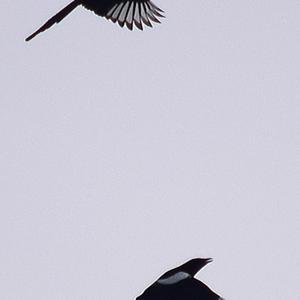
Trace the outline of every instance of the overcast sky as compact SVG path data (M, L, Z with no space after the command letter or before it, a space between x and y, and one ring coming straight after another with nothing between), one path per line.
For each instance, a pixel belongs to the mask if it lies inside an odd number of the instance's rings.
M0 9L1 39L0 194L0 299L5 300L132 300L165 271L193 257L213 257L214 261L196 276L228 300L299 299L300 257L299 151L300 40L300 4L297 0L279 1L196 0L188 1L155 0L156 4L166 11L167 18L152 29L130 32L80 7L62 22L28 43L24 39L67 3L67 0L37 1L31 0L14 2L3 0Z

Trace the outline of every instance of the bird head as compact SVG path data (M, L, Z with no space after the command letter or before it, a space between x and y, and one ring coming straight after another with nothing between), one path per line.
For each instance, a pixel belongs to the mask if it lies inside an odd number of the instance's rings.
M193 277L197 274L196 273L200 271L204 266L213 261L212 258L195 258L190 260L178 267L176 268L179 270L183 272L187 273L192 277Z
M192 259L176 268L170 270L165 273L159 278L157 282L160 284L164 284L167 285L177 283L186 279L194 277L198 271L204 267L207 264L213 260L210 258L194 258L196 259Z

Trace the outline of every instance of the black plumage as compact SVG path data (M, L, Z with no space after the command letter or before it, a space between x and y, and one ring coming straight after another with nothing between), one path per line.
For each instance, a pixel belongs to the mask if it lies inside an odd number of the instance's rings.
M162 15L163 11L159 8L150 0L74 0L55 15L36 31L25 39L28 41L35 37L38 34L46 30L56 23L58 23L74 10L77 6L81 5L100 16L105 17L115 23L117 22L122 28L125 24L128 29L132 30L134 24L138 29L143 30L143 24L152 28L152 22L160 23L159 18L164 16Z
M165 273L155 282L143 292L140 296L135 299L140 300L224 300L219 295L214 292L206 285L200 281L194 278L195 274L208 263L212 261L212 259L207 259L197 258L188 261L184 264Z

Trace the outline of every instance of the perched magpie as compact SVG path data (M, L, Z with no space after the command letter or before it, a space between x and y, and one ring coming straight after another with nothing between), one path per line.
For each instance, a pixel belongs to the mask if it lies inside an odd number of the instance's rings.
M164 273L161 277L143 292L143 294L137 297L136 300L225 300L210 289L210 288L200 281L194 278L197 272L201 269L207 264L213 260L210 258L196 258L191 260L190 260L182 265Z
M138 29L143 30L143 23L152 28L151 20L153 22L160 23L158 17L163 17L163 11L159 8L150 0L74 0L51 18L41 27L24 40L28 41L35 37L38 34L46 30L56 23L58 23L78 6L81 5L90 10L95 12L99 16L105 17L115 23L117 22L122 27L126 24L127 28L132 30L134 24Z

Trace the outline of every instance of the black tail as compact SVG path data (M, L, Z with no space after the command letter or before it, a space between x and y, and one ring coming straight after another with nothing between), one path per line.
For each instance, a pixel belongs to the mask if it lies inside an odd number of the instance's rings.
M79 5L81 4L81 0L74 0L64 8L51 18L42 26L36 31L24 40L27 41L29 41L37 35L42 32L46 30L56 23L58 23L64 18Z

